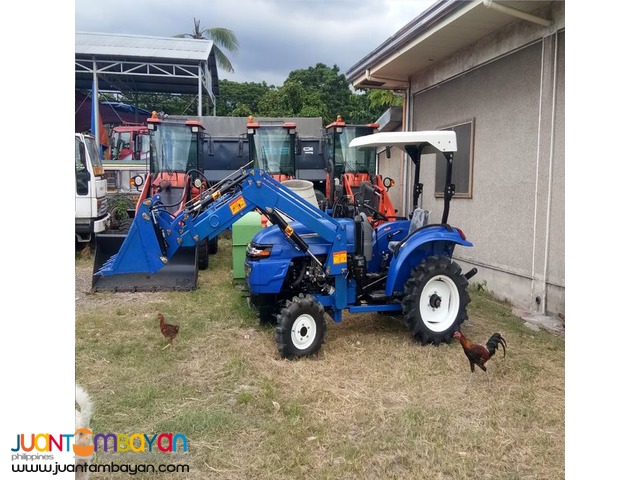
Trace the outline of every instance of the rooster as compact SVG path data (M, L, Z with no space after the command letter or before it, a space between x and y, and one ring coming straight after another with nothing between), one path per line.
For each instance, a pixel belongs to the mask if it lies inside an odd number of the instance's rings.
M162 349L169 347L173 347L173 341L176 337L179 331L179 326L170 324L165 322L164 314L158 313L157 317L160 323L160 330L164 337L168 339L169 343Z
M500 333L494 333L489 339L485 345L475 344L465 337L460 331L456 331L453 335L459 341L470 364L471 373L468 382L471 381L476 365L487 374L487 379L491 382L485 363L493 356L501 345L504 353L503 358L506 356L506 342Z

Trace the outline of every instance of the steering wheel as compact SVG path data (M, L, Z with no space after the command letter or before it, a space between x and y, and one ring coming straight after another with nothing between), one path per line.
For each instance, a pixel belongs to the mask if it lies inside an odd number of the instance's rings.
M380 220L389 221L389 217L388 217L381 212L368 205L362 202L362 206L370 212L372 213L373 218L374 222L376 220Z

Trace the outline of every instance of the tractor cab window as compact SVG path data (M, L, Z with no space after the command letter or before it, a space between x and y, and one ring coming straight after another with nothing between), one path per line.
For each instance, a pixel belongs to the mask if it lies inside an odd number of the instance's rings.
M354 138L373 133L370 127L352 127L348 126L343 129L342 133L338 135L335 147L335 157L336 170L342 173L368 173L371 177L375 176L376 168L376 147L354 148L349 148L349 144Z
M344 159L342 153L342 148L340 144L340 136L334 133L334 134L328 136L326 142L327 140L327 147L325 150L325 159L328 155L330 161L332 165L333 174L334 178L338 178L344 171Z
M198 168L198 134L191 131L192 130L184 125L175 125L161 124L157 130L151 132L150 140L151 152L154 161L152 167L154 172L164 171L171 172L179 172L184 173L189 170Z
M255 167L265 170L268 174L279 174L291 176L295 175L294 156L291 143L291 137L286 128L263 128L257 128L255 134L250 136L251 146L254 156Z
M127 161L132 160L133 156L133 152L132 137L131 132L114 132L113 137L112 154L112 158L118 160L123 160Z
M120 126L113 129L110 140L111 146L111 159L120 161L145 163L148 161L150 144L148 134L139 127L135 127Z
M150 138L148 134L144 134L137 137L141 139L140 142L140 159L142 162L146 162L149 160L150 142Z

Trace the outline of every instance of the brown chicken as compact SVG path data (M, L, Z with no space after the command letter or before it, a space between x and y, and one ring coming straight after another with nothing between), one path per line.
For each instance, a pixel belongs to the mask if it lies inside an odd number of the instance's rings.
M476 365L487 374L487 379L491 382L490 377L485 364L495 353L501 345L504 353L503 358L506 356L506 340L498 333L494 333L489 339L485 345L475 344L465 337L460 331L456 331L453 335L459 341L470 364L471 373L469 379L470 383Z
M157 317L160 323L160 329L163 336L169 340L169 344L162 348L164 349L168 347L173 348L173 341L178 334L179 330L179 326L170 324L165 322L164 314L158 313Z

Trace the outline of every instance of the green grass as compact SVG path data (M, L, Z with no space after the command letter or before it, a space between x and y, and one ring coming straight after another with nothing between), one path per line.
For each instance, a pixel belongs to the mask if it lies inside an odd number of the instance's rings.
M507 356L497 355L487 364L491 377L491 388L484 373L476 372L468 389L469 365L459 344L423 347L412 340L401 318L374 314L346 315L341 325L328 320L326 341L317 357L290 361L280 359L273 336L273 328L260 326L241 289L232 281L231 240L223 238L208 270L199 272L198 289L191 292L126 293L88 293L92 266L92 256L79 252L76 262L79 289L76 312L76 380L87 388L96 405L92 426L95 432L136 433L184 433L189 440L189 479L381 478L421 478L564 479L564 340L553 332L528 330L507 304L474 285L468 319L462 329L474 341L483 342L497 330L508 340ZM155 316L161 310L168 322L181 325L174 349L167 349ZM169 475L140 474L140 478L176 478Z

